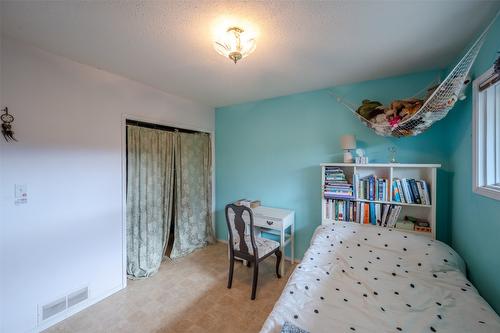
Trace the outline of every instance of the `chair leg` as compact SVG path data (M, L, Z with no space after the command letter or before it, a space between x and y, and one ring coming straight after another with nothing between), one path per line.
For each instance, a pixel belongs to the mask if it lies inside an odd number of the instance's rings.
M227 287L229 290L232 286L233 275L234 267L234 258L235 257L231 256L229 266L228 282Z
M253 276L252 292L251 299L254 300L255 300L256 295L256 291L258 279L258 272L259 264L256 260L254 263Z
M279 269L282 257L282 253L279 249L275 252L276 256L276 274L278 278L281 278L281 276L279 272Z

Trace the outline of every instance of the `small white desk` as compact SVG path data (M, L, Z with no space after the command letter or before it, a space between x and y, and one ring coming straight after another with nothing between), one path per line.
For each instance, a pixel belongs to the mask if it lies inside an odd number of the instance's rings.
M290 255L291 263L294 263L294 219L295 213L291 210L261 206L253 209L252 210L254 217L254 223L255 233L260 236L262 232L276 235L280 237L280 249L283 255L283 259L280 268L281 275L284 276L285 272L284 268L285 256L285 249L287 245L290 245ZM243 214L243 220L248 224L249 222L249 218L247 214Z

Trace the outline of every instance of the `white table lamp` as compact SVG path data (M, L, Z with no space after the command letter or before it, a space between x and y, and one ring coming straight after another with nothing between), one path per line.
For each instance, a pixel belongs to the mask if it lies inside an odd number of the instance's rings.
M345 135L341 137L341 145L344 150L344 163L353 163L354 161L353 156L351 151L355 149L356 149L356 139L354 135Z

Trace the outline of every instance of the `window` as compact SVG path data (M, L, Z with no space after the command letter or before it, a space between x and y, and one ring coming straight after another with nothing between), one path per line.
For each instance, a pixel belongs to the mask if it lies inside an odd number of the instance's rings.
M473 191L481 195L500 200L500 75L494 74L493 69L491 69L475 80L473 86L473 175Z

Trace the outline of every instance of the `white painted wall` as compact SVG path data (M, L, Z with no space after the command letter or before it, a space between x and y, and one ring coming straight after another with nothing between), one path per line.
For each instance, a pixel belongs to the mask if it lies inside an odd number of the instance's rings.
M44 303L86 285L90 287L91 297L97 300L123 287L122 245L122 115L126 114L162 123L214 132L214 109L168 94L130 80L56 56L13 40L4 39L1 59L3 102L15 116L14 129L20 142L8 145L0 139L0 168L4 173L0 186L1 221L0 226L0 258L3 326L0 331L11 333L37 331L37 304ZM26 184L28 188L28 205L14 206L14 184Z
M4 318L3 299L5 299L4 293L3 291L4 287L3 268L0 267L0 332L3 332L2 328L4 327ZM2 53L2 15L3 11L2 10L3 4L4 3L0 2L0 109L4 108L3 107L1 82L2 80L2 69L1 65ZM2 264L1 258L4 251L3 243L4 235L4 227L3 229L4 220L2 216L3 208L1 202L1 196L0 198L0 265ZM3 161L2 163L4 152L3 154L2 146L0 146L0 184L3 184L3 177L2 169ZM2 140L1 136L0 140Z

